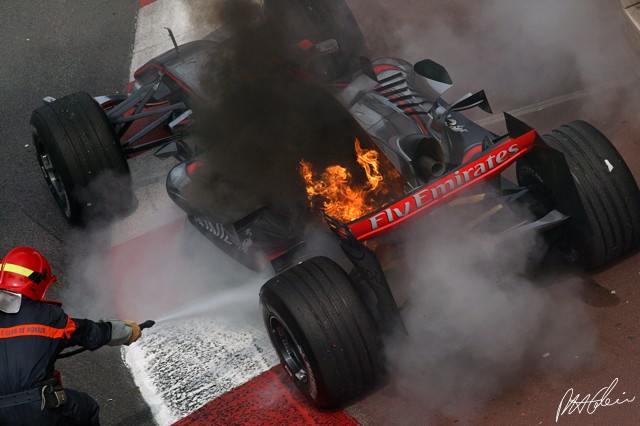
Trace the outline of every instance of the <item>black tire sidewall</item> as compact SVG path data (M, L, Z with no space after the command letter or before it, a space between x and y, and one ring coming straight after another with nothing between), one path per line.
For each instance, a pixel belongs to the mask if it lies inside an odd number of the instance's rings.
M384 357L381 338L377 325L351 279L339 265L325 257L315 257L307 260L274 277L261 288L260 297L264 323L282 364L286 365L271 328L270 318L274 317L281 323L304 353L306 372L313 382L310 386L292 377L297 386L317 407L328 408L344 404L373 388L384 376Z
M274 317L282 324L294 341L303 351L305 355L303 361L308 376L307 383L302 382L288 372L297 387L318 406L323 407L332 405L323 396L327 393L325 384L322 379L321 369L307 338L301 328L298 321L284 302L271 292L267 290L261 294L261 304L263 312L263 319L272 344L275 349L279 344L274 340L276 339L271 329L271 318ZM282 365L286 363L281 353L277 350L277 354ZM308 335L309 330L305 331Z
M110 220L130 210L134 199L129 168L114 130L105 113L95 100L85 92L77 92L50 103L46 103L33 112L31 120L32 127L37 133L38 145L42 144L62 182L69 202L71 214L65 217L72 225L83 225L95 219L103 219ZM42 146L36 146L36 150L40 158Z
M40 157L44 152L50 156L50 160L60 178L65 189L69 206L69 212L68 216L63 210L63 214L70 223L75 224L80 223L80 217L81 207L77 199L74 195L75 187L73 180L67 168L63 166L65 162L57 144L50 141L56 140L40 112L36 111L32 116L31 120L32 132L36 132L38 135L32 135L40 167L43 167ZM59 207L62 211L63 208L57 195L52 188L50 188Z

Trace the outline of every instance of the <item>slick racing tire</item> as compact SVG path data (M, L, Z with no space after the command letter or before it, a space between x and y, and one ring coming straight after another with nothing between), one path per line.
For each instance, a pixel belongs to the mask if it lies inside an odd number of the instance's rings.
M283 272L264 284L260 292L260 301L264 320L272 343L282 364L300 390L318 407L327 408L342 405L370 390L380 381L383 374L383 362L382 347L376 326L346 273L333 261L324 257L316 257L305 261Z
M516 171L519 184L530 188L543 199L549 208L555 208L569 216L568 224L554 246L560 251L565 259L582 264L586 268L593 269L621 256L638 246L640 239L640 192L632 174L621 156L610 141L592 125L583 121L573 121L554 130L542 137L547 145L563 154L567 166L562 166L561 161L553 160L544 149L534 151L518 161Z
M310 71L316 76L326 81L333 81L360 70L359 60L360 56L368 56L368 50L362 33L350 9L344 0L299 0L295 1L285 0L265 0L264 3L268 18L275 23L279 23L285 29L287 38L291 44L307 39L315 44L330 39L335 39L338 43L340 50L326 58L324 76L319 76L317 72Z
M134 200L131 184L131 177L127 162L123 154L117 137L103 110L91 96L83 92L78 92L44 104L32 113L31 120L33 142L35 146L38 160L46 181L60 209L69 223L76 225L81 225L96 219L108 220L129 210Z

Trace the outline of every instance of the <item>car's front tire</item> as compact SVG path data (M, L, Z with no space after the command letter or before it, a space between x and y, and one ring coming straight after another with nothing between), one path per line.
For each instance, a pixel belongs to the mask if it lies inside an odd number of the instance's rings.
M32 136L37 153L37 158L47 183L62 213L71 224L84 224L95 218L110 219L129 210L134 200L129 169L116 135L103 110L91 96L83 92L78 92L44 104L32 112L31 118Z

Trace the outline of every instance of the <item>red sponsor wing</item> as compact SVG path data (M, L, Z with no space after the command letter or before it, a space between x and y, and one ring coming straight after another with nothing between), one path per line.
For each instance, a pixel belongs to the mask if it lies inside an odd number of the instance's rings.
M362 218L348 224L349 229L358 240L365 240L380 235L385 232L408 219L427 212L462 191L479 183L490 179L500 174L517 159L532 149L536 140L536 132L532 130L522 136L514 139L510 138L496 145L476 159L455 169L435 181L415 189L402 198Z

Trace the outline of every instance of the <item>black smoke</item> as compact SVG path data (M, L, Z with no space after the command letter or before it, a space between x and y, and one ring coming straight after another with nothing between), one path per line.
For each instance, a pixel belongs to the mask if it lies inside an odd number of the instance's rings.
M197 132L206 160L206 166L191 193L192 200L222 221L236 220L264 205L277 205L291 212L305 211L308 203L302 180L299 175L299 163L303 159L322 169L330 164L355 165L353 144L356 131L350 116L333 97L302 69L308 53L296 45L297 39L288 30L292 27L279 16L268 15L262 6L250 1L224 1L217 11L217 17L228 37L212 54L200 79L208 101L200 117Z

